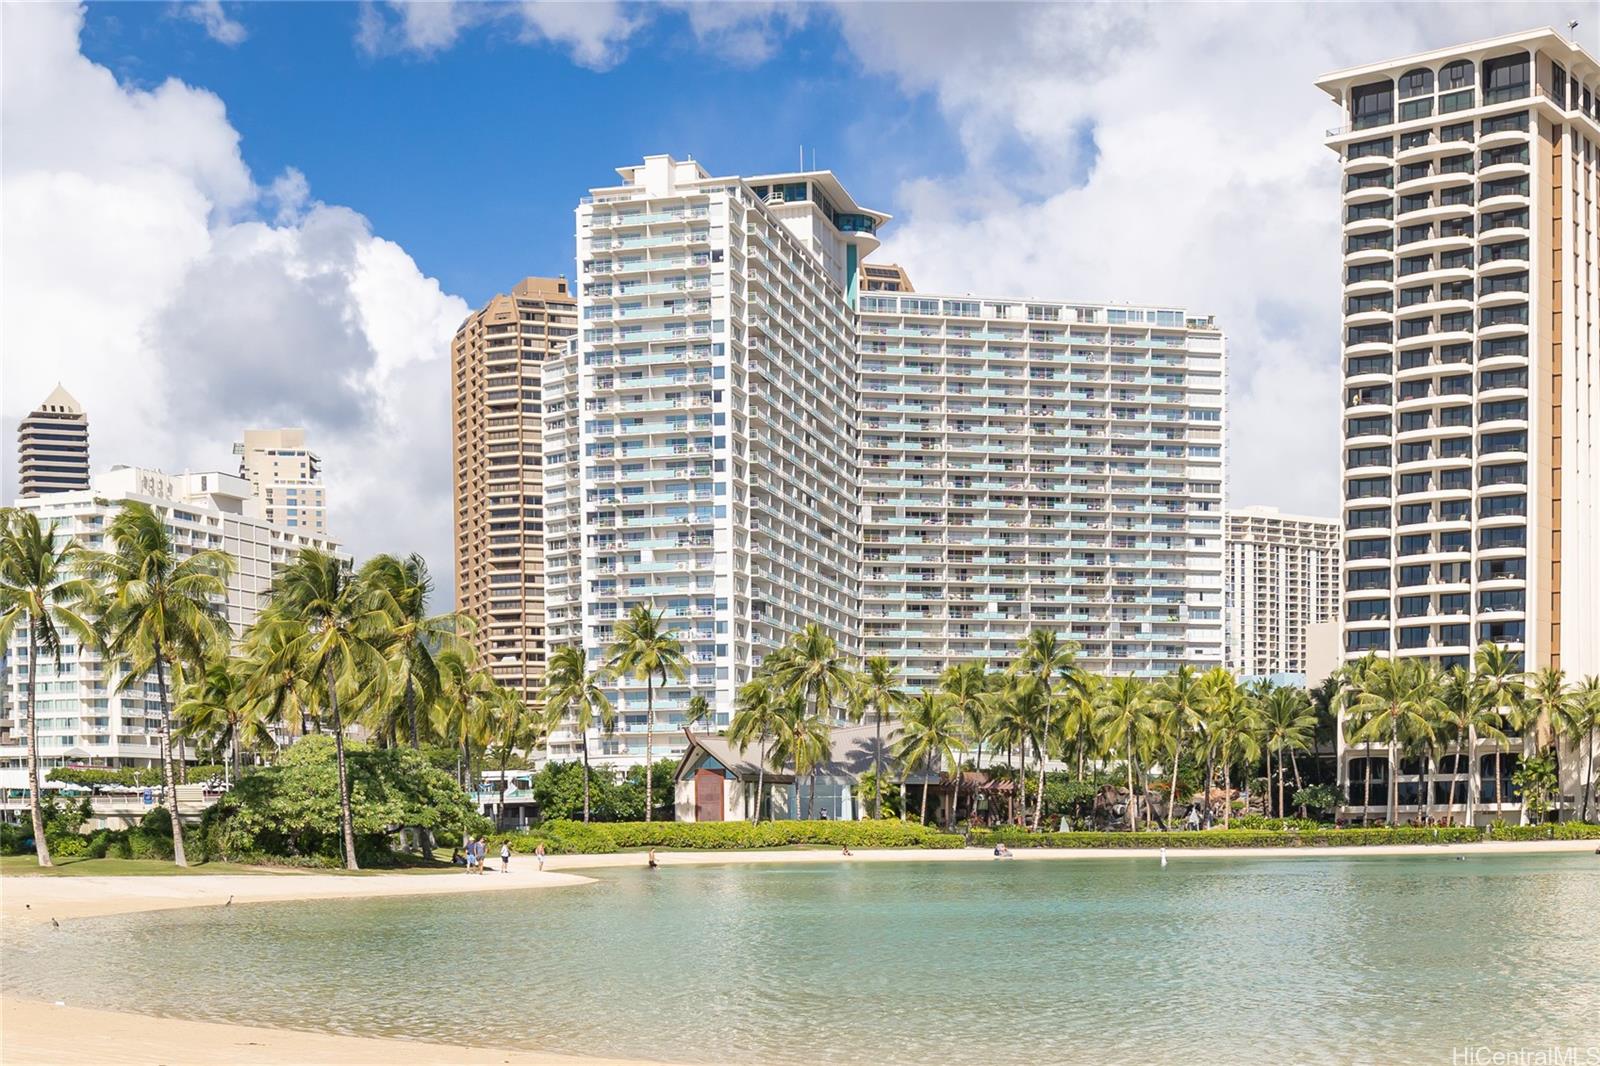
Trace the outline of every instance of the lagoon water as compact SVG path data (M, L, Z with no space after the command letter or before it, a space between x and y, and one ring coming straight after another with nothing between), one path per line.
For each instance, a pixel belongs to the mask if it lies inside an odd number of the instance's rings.
M1163 870L1154 860L1123 858L1022 862L755 865L600 871L597 886L464 896L241 906L99 918L10 932L0 973L4 991L77 1005L305 1029L686 1062L881 1063L1249 1062L1254 1063L1452 1062L1452 1048L1600 1047L1600 859L1592 855L1239 859L1178 856Z

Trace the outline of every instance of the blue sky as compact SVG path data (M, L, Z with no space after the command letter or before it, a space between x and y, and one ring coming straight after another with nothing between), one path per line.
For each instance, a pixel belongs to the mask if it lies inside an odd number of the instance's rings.
M819 15L786 37L783 49L758 67L729 61L697 45L682 13L662 12L632 39L625 60L606 72L579 67L559 45L518 43L508 26L479 26L465 32L456 47L431 54L366 55L355 40L361 8L348 4L286 3L241 6L249 37L235 48L213 41L200 26L160 4L89 4L82 51L127 82L150 88L170 76L219 95L241 139L242 158L260 180L293 165L305 175L316 199L353 206L371 220L375 233L399 243L446 289L477 305L529 273L572 272L572 210L586 189L613 181L615 167L659 151L697 157L716 173L752 173L796 167L802 143L821 165L838 170L859 198L893 213L895 188L910 176L939 176L960 158L950 132L926 93L907 97L886 78L869 77L841 43L833 20Z

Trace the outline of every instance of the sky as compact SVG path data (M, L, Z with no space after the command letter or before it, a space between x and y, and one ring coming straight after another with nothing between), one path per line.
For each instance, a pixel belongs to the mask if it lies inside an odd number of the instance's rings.
M302 425L324 461L332 529L354 553L422 551L448 598L452 546L447 345L464 315L524 276L574 272L573 207L589 187L615 183L614 168L658 152L696 158L715 174L750 174L815 164L835 171L860 202L894 215L877 258L902 263L922 290L1175 306L1215 315L1230 339L1230 503L1333 516L1338 507L1338 163L1321 138L1341 117L1313 81L1328 70L1569 20L1572 4L1305 5L909 3L210 3L0 4L0 499L15 495L15 423L60 380L89 409L94 469L123 463L175 470L231 468L231 443L246 426ZM1576 34L1596 54L1600 18Z

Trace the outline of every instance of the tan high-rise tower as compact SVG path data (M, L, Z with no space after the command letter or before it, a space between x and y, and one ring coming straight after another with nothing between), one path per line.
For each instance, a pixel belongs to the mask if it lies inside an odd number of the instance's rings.
M566 279L526 278L508 295L497 295L462 324L451 345L457 609L477 622L474 640L480 656L497 682L530 695L542 681L545 658L541 372L543 361L560 353L576 332L576 304Z
M86 489L89 485L89 448L87 415L80 404L59 384L39 406L20 422L18 431L19 497Z
M319 535L327 534L326 495L321 480L320 457L307 448L303 428L245 430L243 441L234 444L234 453L240 457L240 475L252 484L265 521Z

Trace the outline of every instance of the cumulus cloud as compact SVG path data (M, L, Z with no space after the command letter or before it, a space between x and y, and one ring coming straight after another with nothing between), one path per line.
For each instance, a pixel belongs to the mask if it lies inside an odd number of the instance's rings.
M892 77L907 94L929 94L960 136L962 155L950 176L906 184L880 257L905 263L919 288L1166 305L1215 313L1230 338L1230 498L1235 504L1268 503L1317 515L1338 513L1338 242L1336 158L1320 144L1324 128L1339 122L1313 78L1332 69L1563 20L1554 5L1420 4L1354 8L1344 5L1177 5L845 4L836 9L843 35L865 71Z
M596 70L610 69L625 57L627 40L644 21L643 15L614 0L589 0L579 3L556 0L525 0L517 4L450 0L386 0L384 4L367 3L363 8L356 36L357 45L370 55L406 52L429 55L454 47L464 30L485 25L508 28L518 40L528 43L547 43L566 50L575 63Z
M179 16L200 24L214 41L230 46L236 46L248 38L248 31L244 25L227 14L219 0L186 0L173 5L174 12Z
M125 86L78 51L81 11L66 5L12 5L5 10L3 112L7 148L0 173L4 223L3 420L12 425L60 379L89 410L94 467L125 463L177 469L231 469L231 442L248 426L303 425L324 459L333 531L359 556L382 550L421 550L447 585L451 554L448 434L448 340L469 308L423 274L402 248L377 236L357 211L314 201L304 176L292 169L260 188L240 157L237 135L215 95L171 80L149 92ZM8 455L3 468L8 499L16 463Z

